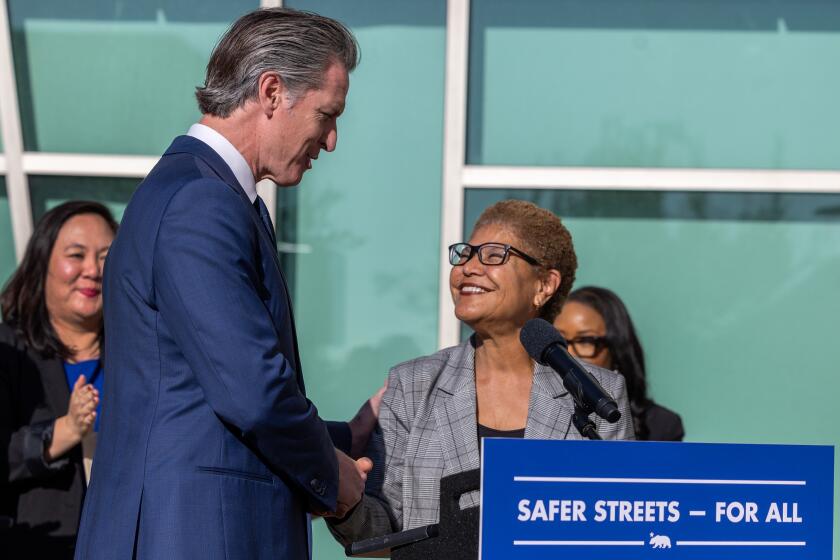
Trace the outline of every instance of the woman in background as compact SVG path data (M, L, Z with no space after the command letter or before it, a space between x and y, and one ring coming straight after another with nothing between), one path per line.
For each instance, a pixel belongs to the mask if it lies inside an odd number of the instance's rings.
M3 488L0 515L11 518L15 527L4 534L2 548L12 558L71 558L95 445L95 426L103 375L100 353L103 341L102 276L104 260L118 227L108 208L96 202L74 201L59 205L45 214L36 226L21 263L0 295L4 323L0 325L0 482Z
M614 292L601 287L582 287L570 293L562 310L555 320L555 325L567 341L570 354L597 366L616 371L625 377L637 440L681 441L685 434L680 416L670 410L655 403L647 394L644 355L632 321L624 304Z

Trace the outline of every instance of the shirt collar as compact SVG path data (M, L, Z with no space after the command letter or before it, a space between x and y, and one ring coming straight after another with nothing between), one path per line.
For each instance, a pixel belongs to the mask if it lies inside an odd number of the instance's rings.
M230 168L251 202L255 201L257 197L257 191L254 177L248 164L240 152L220 133L212 128L202 124L198 123L192 125L186 134L205 143L219 155Z

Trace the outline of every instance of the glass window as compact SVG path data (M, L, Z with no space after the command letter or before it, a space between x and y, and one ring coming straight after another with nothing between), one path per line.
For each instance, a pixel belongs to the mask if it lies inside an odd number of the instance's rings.
M211 0L198 3L157 0L83 2L10 0L9 5L14 57L25 149L30 151L112 153L157 155L165 150L172 138L184 132L200 117L194 97L194 88L203 82L206 64L213 45L236 17L259 6L258 0Z
M465 218L469 228L484 208L500 199L515 198L530 200L560 215L572 234L579 263L575 287L598 285L612 289L627 303L645 349L652 397L682 415L690 441L825 443L840 440L840 426L824 423L824 411L833 408L833 391L802 392L801 387L834 387L840 348L835 342L840 328L840 195L585 191L467 190Z
M833 71L840 42L840 4L823 2L734 0L729 2L614 0L583 2L578 0L473 0L470 38L468 162L474 164L546 166L623 166L708 168L840 169L840 74Z
M100 202L107 206L117 220L121 220L126 205L141 179L127 178L81 177L50 176L29 176L30 197L34 222L36 222L50 209L69 200L91 200Z
M6 187L5 177L0 176L0 286L4 285L16 267L16 262L14 242L9 203Z

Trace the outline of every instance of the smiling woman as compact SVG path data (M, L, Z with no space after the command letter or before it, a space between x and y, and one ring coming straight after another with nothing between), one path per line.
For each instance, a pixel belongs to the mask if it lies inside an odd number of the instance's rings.
M439 522L440 478L480 468L480 440L484 437L509 437L551 439L582 439L571 423L574 405L559 376L549 368L533 362L519 341L519 332L528 320L539 317L553 322L574 282L577 261L570 235L557 216L528 202L508 199L487 208L479 218L468 242L450 246L450 288L457 317L476 332L460 345L395 366L390 373L380 415L385 450L369 480L384 480L380 486L369 484L362 504L344 519L329 522L336 537L344 543ZM626 388L622 376L592 365L585 366L615 398L623 415L616 425L595 418L597 430L603 439L634 439ZM461 509L479 505L477 491L461 496Z
M0 295L4 322L0 327L0 476L3 499L0 503L0 515L10 517L15 524L9 542L2 542L2 550L32 557L71 558L94 449L99 397L104 376L100 360L103 328L102 309L102 274L104 261L118 226L108 209L99 203L76 201L62 204L47 212L38 223L20 265Z

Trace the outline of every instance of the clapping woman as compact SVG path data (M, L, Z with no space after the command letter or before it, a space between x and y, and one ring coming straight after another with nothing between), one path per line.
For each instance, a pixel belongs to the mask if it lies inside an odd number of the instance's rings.
M71 558L94 448L99 399L104 373L100 354L103 332L102 297L102 273L105 258L118 226L108 209L99 203L76 201L55 206L39 220L21 263L0 294L3 318L0 331L0 516L11 518L15 526L4 534L1 549L9 552L9 558Z

